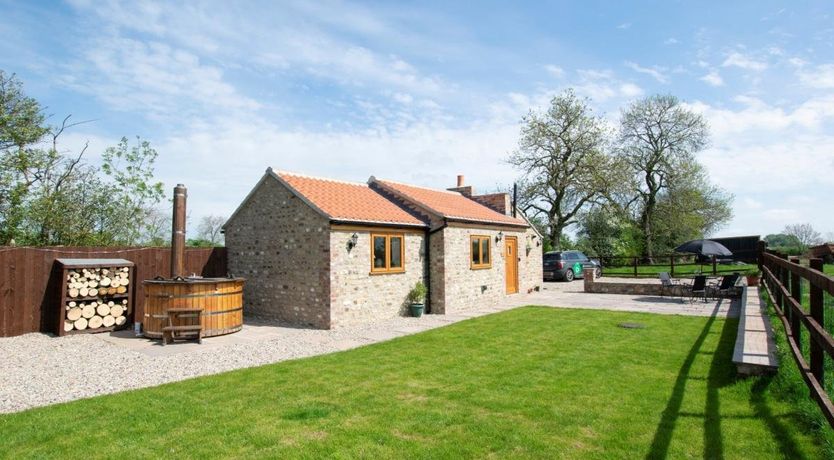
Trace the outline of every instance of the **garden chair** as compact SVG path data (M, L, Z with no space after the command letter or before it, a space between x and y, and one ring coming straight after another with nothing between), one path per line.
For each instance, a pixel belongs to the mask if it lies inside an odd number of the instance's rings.
M668 272L660 272L658 275L661 282L661 296L662 298L669 289L674 293L676 289L676 286L680 286L679 281L671 278Z
M706 303L707 297L706 298L707 287L707 277L704 275L696 275L694 279L689 291L690 303L694 302L696 298L702 298Z
M730 275L726 275L721 278L720 282L712 284L710 287L714 299L734 297L740 294L738 287L736 286L740 278L740 274L736 273Z

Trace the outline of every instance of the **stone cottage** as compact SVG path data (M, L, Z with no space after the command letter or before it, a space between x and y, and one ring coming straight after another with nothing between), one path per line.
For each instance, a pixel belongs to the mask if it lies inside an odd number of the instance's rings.
M498 302L509 295L538 289L542 280L542 237L519 212L515 218L508 194L477 195L458 175L458 186L444 191L372 178L366 183L348 182L275 171L269 168L224 226L230 273L247 278L244 296L246 314L270 317L296 324L325 328L404 314L406 293L420 280L428 286L427 313L438 314L458 312Z

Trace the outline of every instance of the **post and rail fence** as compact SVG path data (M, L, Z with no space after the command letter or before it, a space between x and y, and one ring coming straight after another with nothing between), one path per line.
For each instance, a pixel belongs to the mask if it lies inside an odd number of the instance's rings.
M671 277L711 273L713 276L732 273L740 271L738 265L728 264L722 264L714 257L710 258L709 262L704 264L698 263L698 256L691 254L674 253L676 254L665 254L653 256L650 264L643 263L643 256L610 256L590 257L601 262L603 269L603 274L609 273L613 276L636 277L657 277L657 273L653 270L640 270L649 267L662 268L669 273Z
M170 277L171 247L134 247L124 248L102 247L54 247L44 248L22 247L0 247L0 337L8 337L33 332L53 332L54 310L60 302L60 281L54 271L55 258L120 258L132 261L135 265L134 317L140 317L144 312L144 293L141 281L159 276ZM184 271L187 275L194 274L205 277L222 277L227 275L227 250L222 248L189 248L185 250Z
M816 401L830 425L834 428L834 406L826 389L825 356L834 360L834 340L831 334L825 327L827 315L834 315L834 310L825 306L825 295L834 296L834 278L823 273L823 259L811 258L808 267L800 265L798 258L789 258L782 254L767 249L765 242L760 242L758 249L758 263L762 276L762 283L778 316L783 324L792 355L810 392L810 396ZM809 361L803 354L803 342L802 337L806 334L809 347ZM804 298L803 283L808 285L807 303Z

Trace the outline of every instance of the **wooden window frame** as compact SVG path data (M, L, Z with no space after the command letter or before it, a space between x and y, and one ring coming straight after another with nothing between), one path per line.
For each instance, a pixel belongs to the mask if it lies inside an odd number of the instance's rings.
M372 232L370 235L370 265L371 269L370 273L373 275L380 274L405 273L405 246L406 242L404 233L392 233ZM386 255L384 268L376 268L374 265L374 251L376 238L385 238L385 247ZM401 267L390 268L391 260L391 238L400 238L401 242L400 249L400 257Z
M488 269L492 267L493 254L491 237L486 235L470 235L469 252L470 269L473 270ZM474 241L478 241L479 262L483 260L482 245L482 241L486 240L489 254L489 263L483 263L481 262L477 263L473 260L472 247Z

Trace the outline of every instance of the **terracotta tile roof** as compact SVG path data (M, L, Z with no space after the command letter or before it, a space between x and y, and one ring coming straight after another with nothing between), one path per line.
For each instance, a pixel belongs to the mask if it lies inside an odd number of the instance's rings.
M456 220L501 224L528 226L527 222L520 218L514 218L495 211L457 192L419 187L385 180L381 180L372 178L371 180L401 196L422 206L445 218Z
M365 183L358 183L306 176L282 171L273 171L277 176L311 204L334 220L368 223L396 224L418 226L427 226L424 222L372 189Z

